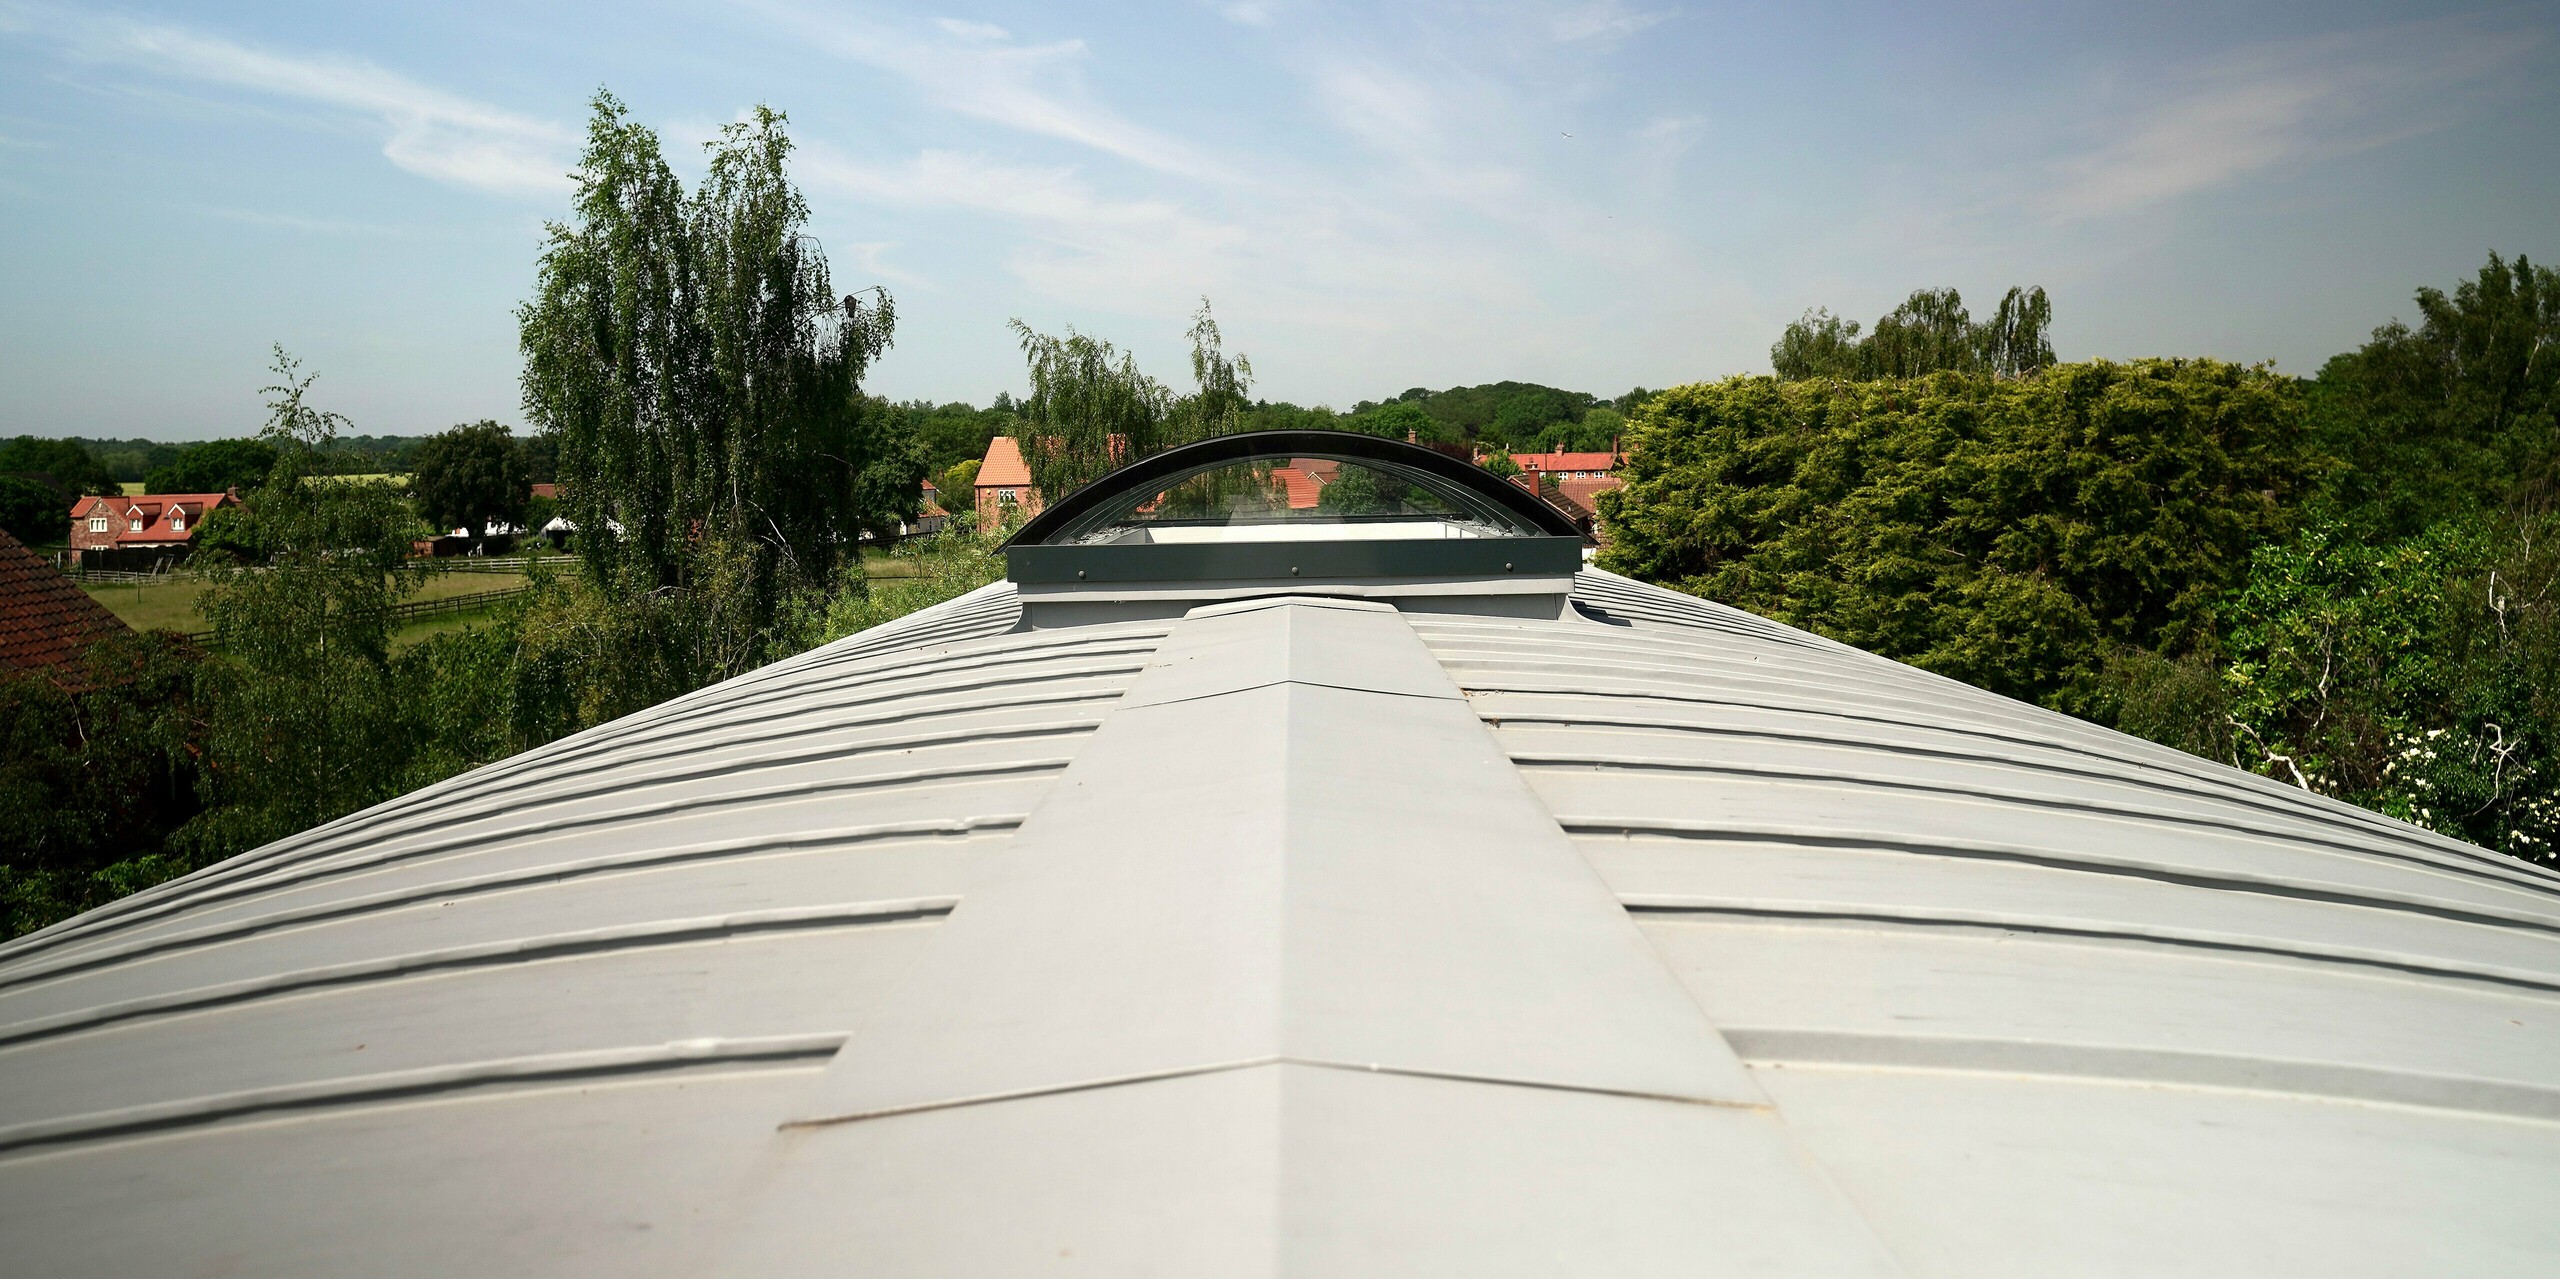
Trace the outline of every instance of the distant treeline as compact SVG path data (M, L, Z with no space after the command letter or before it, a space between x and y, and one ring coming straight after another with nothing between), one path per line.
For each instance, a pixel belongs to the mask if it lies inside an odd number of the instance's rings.
M1386 401L1361 401L1348 411L1260 399L1243 410L1241 429L1343 429L1465 443L1499 451L1605 451L1624 430L1625 416L1655 394L1640 387L1613 398L1529 383L1507 381L1435 392L1418 386ZM23 437L0 445L0 471L48 471L74 491L113 491L109 486L139 482L147 493L212 492L260 482L276 463L274 449L253 437L176 444L137 439ZM929 475L939 478L957 464L982 458L993 437L1013 433L1022 421L1022 407L1009 392L999 392L984 409L964 401L870 399L870 412L895 419L892 432L913 434L929 453ZM356 435L331 442L335 468L344 472L409 473L420 449L438 437ZM557 481L558 445L537 432L520 438L529 479L536 484ZM22 460L7 450L25 450Z
M1502 452L1605 451L1625 433L1627 416L1658 394L1640 387L1613 398L1530 383L1509 381L1435 391L1417 386L1384 401L1362 400L1346 411L1323 405L1306 407L1284 401L1254 400L1238 409L1235 430L1337 429L1425 441L1454 442ZM956 469L978 461L996 436L1020 434L1027 406L1000 392L986 409L965 402L877 401L875 411L898 416L900 431L912 432L930 454L929 472L943 490L965 489L972 471Z
M145 492L210 492L263 478L275 462L274 450L252 437L169 444L145 439L72 437L35 443L70 445L86 457L80 480L87 483L142 484ZM435 436L357 436L332 441L331 452L344 468L352 472L405 473L411 470L416 451ZM552 482L557 451L537 437L526 440L528 459L537 474L536 482ZM0 443L0 464L10 461L6 451L18 442ZM49 468L0 465L0 472Z

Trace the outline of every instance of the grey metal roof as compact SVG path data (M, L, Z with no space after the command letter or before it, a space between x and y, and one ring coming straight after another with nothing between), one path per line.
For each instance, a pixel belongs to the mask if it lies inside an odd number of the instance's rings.
M2517 1274L2560 1260L2560 1223L2539 1206L2560 1184L2560 877L2380 817L1941 679L1749 615L1598 572L1536 580L1002 585L323 827L0 948L0 1254L20 1273L816 1274Z

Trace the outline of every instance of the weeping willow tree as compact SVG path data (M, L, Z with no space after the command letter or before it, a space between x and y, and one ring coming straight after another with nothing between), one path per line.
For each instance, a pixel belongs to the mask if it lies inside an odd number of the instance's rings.
M754 666L794 647L789 625L809 595L830 592L860 529L899 502L899 483L881 483L881 466L904 473L905 517L919 499L922 462L865 431L860 379L891 342L895 312L887 292L838 298L821 247L804 232L810 209L787 175L786 116L761 105L710 143L706 179L689 196L660 153L657 137L608 92L597 94L570 222L549 224L534 298L518 309L528 416L557 441L563 512L574 525L599 614L570 628L603 639L598 657L627 684L595 711L613 714Z
M1170 390L1137 368L1134 357L1104 340L1069 327L1063 337L1039 333L1017 318L1009 322L1025 356L1031 392L1022 403L1016 436L1033 484L1051 502L1080 488L1121 463L1161 451L1170 443L1168 424L1175 403Z
M1180 396L1136 367L1134 357L1108 342L1069 327L1063 337L1039 333L1017 318L1010 323L1026 359L1032 394L1021 405L1017 439L1034 484L1049 501L1072 492L1118 466L1183 444L1244 429L1253 369L1247 356L1227 356L1209 301L1204 297L1188 332L1196 393ZM1201 477L1172 495L1182 506L1206 509L1225 497L1232 480L1217 475Z
M1789 326L1771 350L1772 365L1781 380L1824 378L1854 381L1905 379L1948 371L2016 378L2052 365L2056 359L2048 339L2052 308L2042 288L2010 288L1990 320L1975 323L1955 288L1917 290L1862 337L1860 325L1817 307Z

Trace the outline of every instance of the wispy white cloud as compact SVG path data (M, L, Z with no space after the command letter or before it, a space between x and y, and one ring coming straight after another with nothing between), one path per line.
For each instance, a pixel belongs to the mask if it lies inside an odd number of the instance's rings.
M1556 40L1568 42L1625 37L1665 21L1677 15L1669 11L1631 12L1615 0L1598 0L1594 3L1582 4L1555 14L1548 24Z
M871 203L916 208L965 210L1005 218L1030 234L1034 248L1016 254L1012 265L1029 283L1057 296L1089 295L1090 276L1104 277L1110 295L1143 297L1163 291L1158 285L1199 288L1226 275L1218 259L1243 239L1242 229L1193 216L1172 203L1155 200L1116 200L1100 197L1070 170L995 163L976 155L930 149L903 163L875 166L850 160L821 143L806 147L798 168L805 182Z
M1221 6L1220 13L1231 21L1244 25L1260 27L1271 25L1272 15L1269 9L1263 4L1245 0L1245 2L1233 3Z
M339 219L317 218L228 207L206 206L196 210L208 216L245 225L348 238L384 239L410 239L419 237L419 228Z
M866 278L882 280L905 287L938 292L938 286L931 280L893 265L887 261L888 254L901 246L895 241L864 241L851 244L856 265Z
M562 126L481 103L426 85L366 60L331 54L289 53L255 47L174 24L23 5L0 15L0 30L50 39L71 59L293 99L372 117L387 131L382 154L400 168L440 182L495 191L555 191L569 186L567 154L577 135Z
M937 19L936 25L949 34L964 40L976 42L1005 41L1011 38L1010 31L1000 26L985 22L948 18Z
M1172 136L1135 123L1092 100L1083 87L1079 68L1088 50L1080 39L1037 44L1015 43L1000 29L966 24L968 35L956 34L949 19L940 24L947 38L922 38L860 19L756 0L747 4L790 26L836 54L906 79L940 108L1030 133L1072 142L1151 169L1197 177L1224 177L1226 167Z
M2131 211L2230 182L2261 170L2346 154L2443 128L2460 115L2443 101L2450 92L2478 86L2521 62L2538 41L2531 32L2494 31L2463 20L2411 24L2251 49L2183 69L2164 78L2162 94L2101 127L2111 136L2052 165L2045 188L2029 202L2039 212L2062 217L2097 216Z

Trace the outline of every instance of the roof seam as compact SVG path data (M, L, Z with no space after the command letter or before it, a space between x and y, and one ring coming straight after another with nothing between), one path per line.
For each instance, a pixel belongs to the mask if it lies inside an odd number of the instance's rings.
M1636 1091L1524 1078L1509 1078L1274 1054L1266 1056L903 1105L858 1112L784 1121L778 1129L827 1127L917 1113L964 1108L1046 1096L1077 1093L1279 1065L1289 1065L1346 1072L1566 1092L1774 1114L1776 1107L1764 1102L1744 1102L1721 1098Z
M1631 913L1641 915L1702 915L1898 924L1919 927L1982 929L2273 955L2328 963L2385 968L2418 975L2455 978L2560 993L2560 974L2384 951L2201 930L1966 911L1905 909L1878 905L1712 898L1665 894L1623 894L1621 899Z

